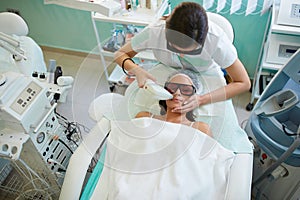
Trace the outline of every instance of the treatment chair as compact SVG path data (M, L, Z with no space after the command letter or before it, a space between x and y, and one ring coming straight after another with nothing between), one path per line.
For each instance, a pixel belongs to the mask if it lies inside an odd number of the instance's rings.
M0 61L1 65L0 69L0 73L4 73L8 71L11 71L31 76L34 71L44 73L47 71L42 51L38 44L30 37L28 37L29 29L27 24L23 18L17 14L9 12L2 12L0 15Z
M129 121L140 111L148 111L157 114L159 113L158 99L162 97L154 93L151 87L138 88L135 80L127 89L124 96L119 94L111 93L102 95L95 99L90 106L89 113L92 119L96 121L96 125L78 148L71 158L65 177L61 192L60 199L79 199L81 194L88 195L80 198L88 199L92 194L97 186L89 183L84 187L84 183L87 176L87 172L90 163L100 146L103 148L103 143L108 136L111 129L111 121ZM231 100L225 101L203 106L194 112L198 120L203 121L208 123L216 137L219 144L234 153L229 172L226 177L227 185L226 191L221 195L226 199L231 200L250 199L251 190L252 170L253 157L252 154L252 146L243 130L239 127L235 112ZM211 73L203 74L203 90L207 92L223 85L226 84L222 74L219 73L217 77L213 77ZM163 84L168 76L175 70L160 64L149 70L156 78L159 85ZM233 40L233 31L229 22L220 15L209 13L209 19L212 23L215 22L225 29L229 37ZM93 173L90 178L94 178L94 182L98 182L102 171L106 167L105 164L93 170L98 172L99 176L95 178ZM102 162L106 153L102 153L98 163ZM206 141L212 141L211 138ZM106 190L105 186L102 190Z

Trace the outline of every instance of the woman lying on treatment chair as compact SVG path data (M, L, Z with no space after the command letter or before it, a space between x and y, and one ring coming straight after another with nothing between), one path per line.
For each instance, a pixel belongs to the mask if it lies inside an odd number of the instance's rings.
M183 112L174 111L174 108L180 107L190 98L192 98L201 92L201 86L196 76L189 70L181 70L173 72L166 80L165 85L165 89L171 93L171 99L165 100L161 100L160 104L163 108L165 112L160 115L156 115L146 111L139 112L134 120L128 121L111 121L111 131L107 139L106 154L102 161L103 170L97 183L94 187L94 178L90 179L88 183L88 188L95 188L92 194L84 193L81 199L87 198L94 199L200 199L204 198L213 200L218 199L226 199L228 184L230 180L230 171L234 158L234 153L224 148L216 142L213 138L208 124L194 120L193 111L183 113Z
M138 88L135 81L128 87L124 96L112 93L104 94L97 98L90 108L97 114L111 106L111 112L94 116L94 112L90 112L98 122L72 156L67 171L61 194L60 199L79 199L81 188L89 163L102 141L106 138L106 148L85 187L81 197L85 200L112 199L206 199L214 200L221 199L229 200L236 199L250 199L252 163L252 157L247 150L252 146L248 146L235 120L235 114L230 101L226 101L219 105L209 104L209 109L212 105L212 112L205 113L200 110L192 114L198 114L198 119L194 121L184 114L178 114L172 111L173 106L179 106L183 103L185 98L193 98L193 93L200 94L206 91L207 87L218 83L213 75L210 81L210 74L200 79L202 88L191 78L161 65L151 71L160 81L161 85L165 84L166 88L173 94L173 99L166 102L167 106L166 113L161 116L157 98L155 106L146 107L139 105L140 101L136 101L139 93L142 101L147 101L150 97L146 91L150 88ZM227 120L223 123L221 116ZM209 132L207 123L211 126ZM211 132L213 137L207 135ZM194 90L192 85L199 90ZM136 113L136 107L140 107ZM222 131L218 135L218 130ZM241 187L236 187L237 183ZM178 85L184 84L189 86Z
M156 119L176 123L180 123L195 128L208 135L212 137L208 124L203 122L195 121L193 111L190 111L186 113L179 112L174 111L174 109L180 107L185 104L186 100L195 95L198 89L199 91L199 82L196 76L189 70L180 70L182 71L177 71L170 76L165 84L165 89L169 91L173 96L173 98L168 100L160 100L159 104L162 108L161 115L154 115L149 112L141 112L136 115L136 118L145 117L152 117Z

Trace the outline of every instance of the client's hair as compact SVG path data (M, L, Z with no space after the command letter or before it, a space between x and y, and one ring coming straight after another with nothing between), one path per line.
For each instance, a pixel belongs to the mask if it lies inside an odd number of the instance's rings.
M184 74L188 76L192 81L193 84L197 91L199 90L200 86L200 82L197 76L194 72L190 70L184 69L185 70L180 70L173 73L168 77L167 81L169 81L174 75L179 74ZM166 102L166 100L161 100L160 99L159 104L161 108L160 114L162 115L166 114L167 107ZM193 110L186 113L186 115L187 119L191 121L195 121L195 115L193 114Z

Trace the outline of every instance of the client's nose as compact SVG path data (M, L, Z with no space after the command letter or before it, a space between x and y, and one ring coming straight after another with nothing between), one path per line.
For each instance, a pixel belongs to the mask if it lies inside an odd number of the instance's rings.
M177 95L181 95L181 92L179 88L176 88L178 89L174 92L174 96L176 94Z

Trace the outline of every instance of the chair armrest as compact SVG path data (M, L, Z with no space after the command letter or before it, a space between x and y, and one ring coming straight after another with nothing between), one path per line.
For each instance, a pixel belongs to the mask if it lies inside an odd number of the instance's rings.
M247 154L239 153L241 154L236 154L235 158L232 164L231 171L229 178L227 192L225 199L228 200L238 200L242 199L244 200L248 199L250 200L251 198L251 186L252 180L253 158L253 154Z
M101 95L92 101L92 103L90 104L88 112L90 117L97 122L103 118L104 117L108 119L115 119L116 117L114 111L114 109L117 109L124 99L124 96L116 93L107 93ZM117 114L121 114L123 113L119 113ZM127 105L122 105L125 106Z

